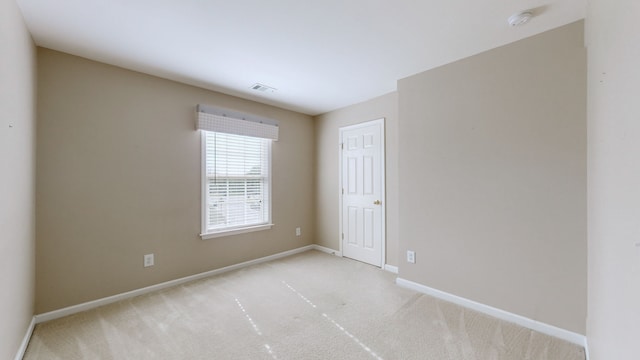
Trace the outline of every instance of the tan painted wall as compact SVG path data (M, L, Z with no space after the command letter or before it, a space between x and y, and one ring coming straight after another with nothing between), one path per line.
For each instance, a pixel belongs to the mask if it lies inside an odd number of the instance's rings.
M305 246L313 243L314 225L313 187L314 178L314 132L312 119L308 116L134 72L45 49L39 48L38 124L37 183L37 286L36 312L40 313ZM200 240L200 133L195 130L195 106L199 103L221 106L276 119L280 121L280 141L273 144L273 229L264 231L207 240ZM142 268L145 253L154 253L156 266ZM302 237L295 237L295 226L302 227Z
M14 0L0 0L0 259L0 342L0 359L10 359L14 358L26 333L33 315L35 280L35 172L36 160L35 155L36 133L35 117L36 103L36 55L35 48Z
M639 44L640 24L637 19L640 15L640 4L636 1L619 1L597 0L589 2L587 21L587 35L589 70L588 123L588 211L589 215L588 310L587 332L592 360L618 359L623 360L640 359L640 304L640 104L638 87L640 83L640 51Z
M339 241L339 128L350 125L376 119L385 118L386 194L386 264L397 266L398 230L398 170L397 166L398 140L397 92L394 92L371 100L327 113L315 117L315 130L317 146L316 157L317 170L316 177L316 209L317 244L333 249L338 250L340 245Z
M410 249L416 251L416 264L400 263L400 277L469 299L581 334L585 334L586 300L586 53L583 44L583 22L578 22L432 70L399 81L399 125L400 225L400 254Z

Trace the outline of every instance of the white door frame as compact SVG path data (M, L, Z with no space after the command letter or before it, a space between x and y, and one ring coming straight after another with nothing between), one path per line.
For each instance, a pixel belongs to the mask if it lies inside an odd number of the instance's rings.
M342 149L344 144L343 135L345 131L373 125L379 125L381 136L381 172L382 176L381 181L381 190L382 232L381 255L381 269L385 269L386 261L386 185L385 181L386 177L386 170L385 166L386 162L385 149L386 144L385 123L385 118L378 119L364 122L339 128L339 141L338 145L339 161L339 177L338 181L339 205L339 232L338 234L340 255L343 256L343 209L343 174Z

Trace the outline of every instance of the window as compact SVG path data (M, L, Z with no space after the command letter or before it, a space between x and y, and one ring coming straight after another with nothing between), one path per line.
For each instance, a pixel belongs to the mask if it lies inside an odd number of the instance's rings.
M277 141L279 133L278 123L274 120L232 110L203 105L197 105L197 129L202 130L202 224L201 235L203 239L271 228L271 153L272 141Z
M203 227L203 236L213 237L222 233L227 236L231 232L251 230L258 230L271 227L270 210L270 174L271 140L262 138L208 131L203 131L203 158L204 166L203 177L204 192Z

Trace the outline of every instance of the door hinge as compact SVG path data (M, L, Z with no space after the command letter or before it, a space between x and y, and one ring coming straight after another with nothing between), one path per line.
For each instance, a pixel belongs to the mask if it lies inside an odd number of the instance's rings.
M344 188L342 188L342 194L344 194Z
M342 143L340 144L342 151L344 148L344 143Z
M340 234L342 235L342 240L344 240L344 233Z

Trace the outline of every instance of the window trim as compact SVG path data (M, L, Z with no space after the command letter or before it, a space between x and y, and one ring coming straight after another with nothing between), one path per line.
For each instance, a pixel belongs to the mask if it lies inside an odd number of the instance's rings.
M201 238L204 240L215 238L235 235L239 234L259 231L271 229L275 225L271 223L263 224L255 226L244 227L232 229L224 230L213 232L200 234Z
M272 219L272 206L273 202L272 183L272 142L270 141L268 145L268 190L269 194L268 211L268 220L264 223L241 226L213 231L208 231L207 226L207 203L206 199L207 195L206 157L206 131L201 129L201 171L200 175L201 181L201 228L200 237L204 240L235 235L239 234L259 231L271 229L274 225Z

